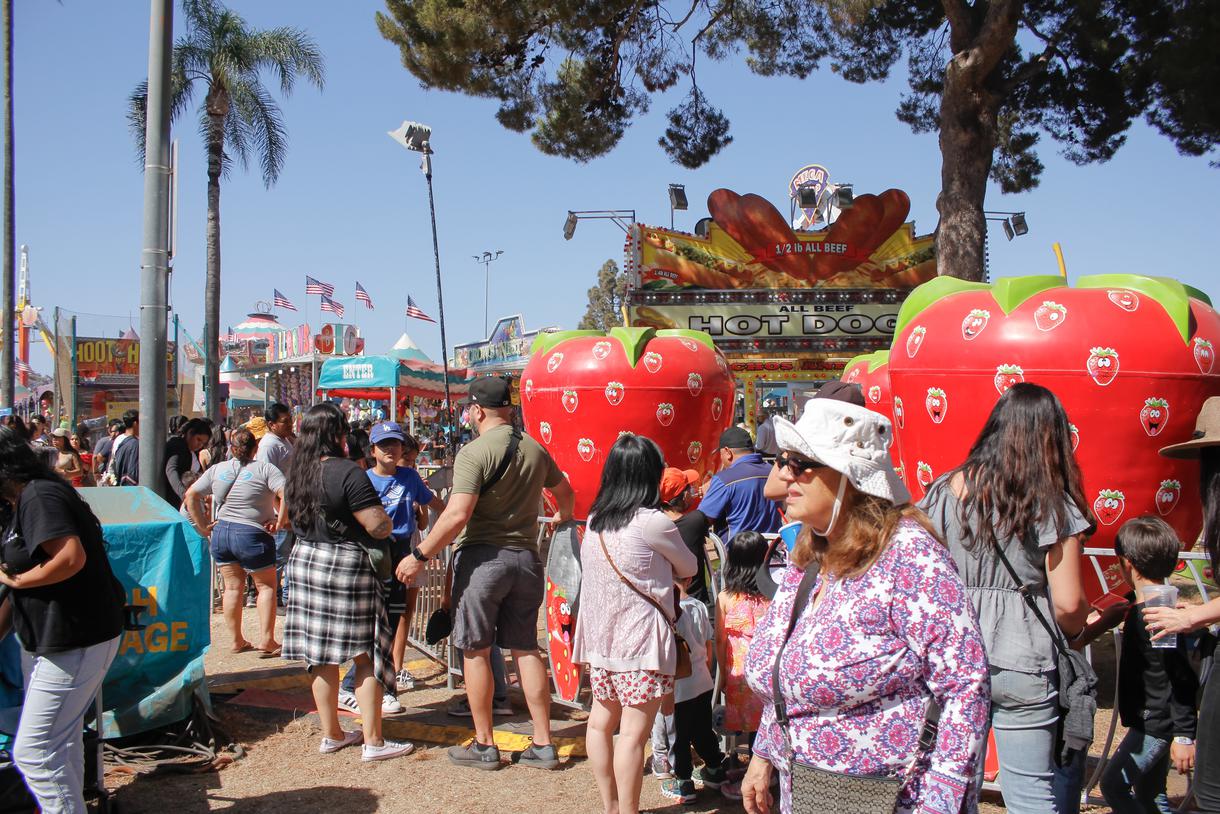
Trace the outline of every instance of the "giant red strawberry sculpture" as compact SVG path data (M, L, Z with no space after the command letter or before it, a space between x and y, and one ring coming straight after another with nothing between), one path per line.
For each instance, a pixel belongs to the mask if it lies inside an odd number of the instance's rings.
M1191 438L1197 411L1207 397L1220 394L1220 371L1214 369L1213 344L1220 339L1220 318L1204 294L1170 279L1128 275L1083 276L1072 288L1060 277L1041 276L999 279L992 286L941 277L914 290L901 309L888 368L895 401L907 406L897 430L905 471L918 475L911 484L917 500L933 478L961 463L999 396L1016 382L1033 381L1054 391L1068 412L1087 499L1099 523L1089 547L1111 548L1117 528L1126 520L1146 513L1158 514L1171 524L1188 547L1194 544L1201 527L1197 464L1160 458L1158 448ZM1104 592L1097 575L1085 572L1086 591L1092 599ZM1109 567L1103 577L1112 587L1117 573Z
M575 517L584 519L597 492L605 457L622 431L646 435L658 443L669 466L706 472L711 468L718 438L732 419L734 385L727 363L706 333L684 330L656 330L649 328L614 328L607 334L594 331L571 331L541 334L535 341L530 362L521 375L521 402L526 431L543 444L567 476L576 493Z
M890 451L895 468L900 477L906 482L906 475L901 457L897 433L905 423L905 405L902 399L893 399L889 373L889 361L890 351L883 350L857 356L848 362L841 377L841 381L859 384L862 389L867 407L881 414L891 421L896 434Z

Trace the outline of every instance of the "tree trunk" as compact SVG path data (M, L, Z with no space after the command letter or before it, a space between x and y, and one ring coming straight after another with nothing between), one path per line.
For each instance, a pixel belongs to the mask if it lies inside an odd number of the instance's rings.
M209 91L207 105L209 120L207 151L208 163L205 302L204 346L207 353L205 367L205 385L206 391L205 414L214 421L220 421L219 392L219 334L221 279L220 226L220 181L224 144L224 119L228 112L228 101L223 91Z

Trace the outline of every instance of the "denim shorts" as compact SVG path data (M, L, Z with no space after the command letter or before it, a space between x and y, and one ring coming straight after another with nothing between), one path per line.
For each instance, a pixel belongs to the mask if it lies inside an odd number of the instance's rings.
M257 571L274 566L276 562L276 548L275 537L263 529L246 524L227 521L218 521L211 533L210 548L213 558L218 565L239 564L247 571Z

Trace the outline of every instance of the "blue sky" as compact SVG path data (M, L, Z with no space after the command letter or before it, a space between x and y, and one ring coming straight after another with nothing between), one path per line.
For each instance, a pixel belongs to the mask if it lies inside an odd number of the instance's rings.
M449 346L483 336L483 267L471 258L487 249L505 253L492 267L490 317L523 313L527 327L577 324L601 262L621 259L623 235L609 222L581 221L573 241L562 240L566 210L633 208L644 223L668 223L667 184L685 183L692 209L677 215L677 226L689 229L706 213L706 196L719 186L764 195L786 211L786 184L794 171L808 162L825 164L836 181L853 182L858 193L896 186L909 192L920 232L933 229L941 160L934 135L915 136L892 115L904 84L902 70L889 84L851 85L825 70L804 81L753 76L739 59L699 67L700 86L733 120L734 143L699 171L671 165L657 145L666 112L685 87L657 100L610 155L584 165L543 155L523 136L499 127L491 101L421 89L374 27L375 0L333 3L264 0L229 4L256 27L292 25L310 32L327 58L327 85L321 94L302 83L282 106L290 137L288 160L278 185L266 191L257 173L236 171L222 186L222 326L235 323L278 287L305 312L304 275L331 282L374 353L388 348L403 330L407 294L434 316L437 304L426 189L416 158L385 135L407 118L434 127L435 188ZM143 182L124 115L127 95L147 73L148 2L15 3L15 69L17 242L30 245L34 303L113 318L81 316L80 333L116 331L137 320ZM993 223L992 274L1055 273L1051 243L1062 242L1070 273L1141 272L1175 277L1219 296L1214 246L1220 211L1220 174L1201 159L1178 156L1170 142L1139 123L1118 156L1107 164L1078 167L1060 159L1049 140L1040 154L1048 169L1038 190L1012 197L989 191L988 208L1027 211L1030 233L1009 243ZM194 113L176 123L174 136L181 139L178 251L172 287L174 303L185 327L197 337L202 329L206 173ZM424 349L439 360L438 328L413 319L407 330ZM357 279L370 292L377 309L369 313L352 298ZM311 320L318 323L317 297L311 299ZM47 354L38 354L34 367L47 368Z

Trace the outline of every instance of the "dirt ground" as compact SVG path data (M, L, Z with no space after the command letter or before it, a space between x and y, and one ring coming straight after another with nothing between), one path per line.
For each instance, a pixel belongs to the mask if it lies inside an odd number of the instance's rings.
M298 814L317 811L341 811L345 814L376 812L423 814L510 814L514 812L595 812L601 810L595 782L586 759L569 758L558 771L548 772L510 765L493 774L454 767L444 755L444 746L417 741L415 753L405 758L370 764L362 764L358 747L332 755L319 755L316 717L310 713L307 689L284 691L300 702L297 709L239 705L230 694L214 697L215 712L226 734L245 748L245 756L220 770L206 773L133 775L108 770L107 787L116 791L121 814L193 814L216 811ZM218 619L213 624L213 647L205 662L210 677L290 666L279 659L260 659L255 653L233 654ZM702 791L695 805L681 805L661 797L658 781L647 775L643 783L642 810L650 812L741 813L742 807L711 790ZM421 688L399 696L405 707L433 709L434 720L454 693L445 689L445 677L439 665L428 665L416 670ZM1102 666L1103 687L1107 685L1107 662L1114 658L1108 638L1096 645L1095 662ZM1095 752L1099 750L1109 724L1111 699L1103 695ZM529 733L523 700L516 693L512 702L520 712L511 719L510 729ZM1005 811L995 795L988 794L980 811L989 814ZM556 712L555 718L568 718L565 729L582 736L576 717ZM1183 794L1184 782L1171 773L1170 796ZM255 641L251 612L246 612L245 635ZM1094 814L1110 810L1103 806L1087 806L1082 810ZM447 718L448 723L462 726L463 719ZM353 719L345 719L344 727L355 728ZM421 658L409 651L408 661Z

